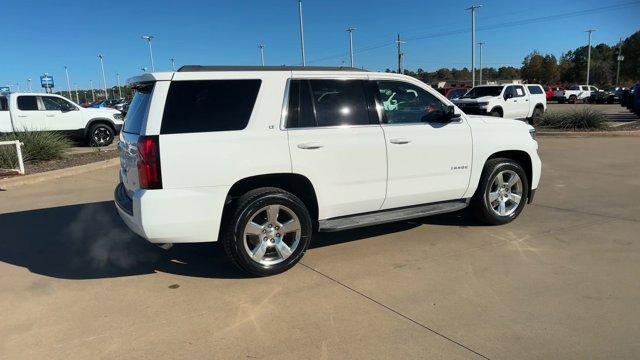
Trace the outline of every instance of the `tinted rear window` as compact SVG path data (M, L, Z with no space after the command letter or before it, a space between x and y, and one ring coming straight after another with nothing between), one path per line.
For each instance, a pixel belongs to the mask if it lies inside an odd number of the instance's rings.
M528 86L528 89L531 94L542 94L544 93L542 88L538 86Z
M246 127L253 109L262 80L252 80L213 80L179 81L171 82L165 106L161 128L161 134L172 134L241 130Z
M7 111L8 109L8 102L6 98L7 97L0 97L0 111Z
M150 102L152 96L153 84L137 88L133 99L131 103L125 119L124 127L123 131L129 133L140 134L142 126L147 115Z
M34 111L38 110L37 100L37 96L19 96L17 100L18 109L20 110L27 111Z

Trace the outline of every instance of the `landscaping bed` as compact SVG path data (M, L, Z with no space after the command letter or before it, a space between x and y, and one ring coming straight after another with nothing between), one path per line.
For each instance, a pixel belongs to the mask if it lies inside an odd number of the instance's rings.
M118 150L105 150L99 151L97 150L92 152L76 154L68 154L56 159L44 161L30 161L25 163L25 169L26 175L61 169L73 167L87 164L110 159L118 157ZM0 178L10 177L17 174L13 172L7 171L3 173L0 173Z

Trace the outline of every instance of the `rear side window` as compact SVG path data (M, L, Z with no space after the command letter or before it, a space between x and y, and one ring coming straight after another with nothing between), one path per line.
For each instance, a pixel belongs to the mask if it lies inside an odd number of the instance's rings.
M528 86L528 89L531 94L542 94L544 93L542 88L538 86Z
M254 107L258 92L261 84L261 80L214 80L176 81L171 83L168 93L161 126L161 134L172 134L206 132L241 130L246 127Z
M123 131L129 133L136 134L140 134L143 124L148 112L149 105L151 100L154 85L152 84L140 87L137 87L125 119Z
M330 126L353 125L370 125L371 121L364 80L314 80L291 80L290 84L289 103L287 114L287 128L325 127Z
M8 109L8 102L6 98L7 97L0 97L0 111L7 111Z
M38 109L37 98L36 96L19 96L17 100L18 109L24 111L37 111Z

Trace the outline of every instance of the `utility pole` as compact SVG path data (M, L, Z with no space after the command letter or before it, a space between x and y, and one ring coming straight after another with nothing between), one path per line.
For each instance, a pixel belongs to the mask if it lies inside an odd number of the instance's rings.
M464 10L471 10L471 51L472 49L471 58L471 63L472 83L472 87L475 86L475 45L476 41L475 28L475 15L476 9L482 7L482 5L473 5L468 8Z
M32 89L31 82L31 78L28 78L27 80L28 88L30 93L33 92Z
M483 77L482 73L483 67L483 50L484 42L478 42L479 48L479 85L482 85Z
M152 35L144 35L140 37L145 40L147 40L149 49L149 51L150 59L152 72L155 72L155 68L154 65L152 47L151 42L154 38L154 36Z
M103 84L105 96L105 100L108 99L107 87L106 82L105 69L104 71L103 55L99 53L98 57L100 60L101 67L103 80Z
M92 102L95 102L95 94L94 89L93 82L94 81L90 80L90 85L92 97Z
M119 95L119 98L122 99L122 94L121 90L120 81L119 73L116 74L117 79L117 83Z
M68 97L71 101L72 100L71 89L69 75L68 71L68 67L66 66L64 66L66 76L66 80L68 85Z
M353 39L353 31L357 29L356 28L350 27L349 28L345 30L349 33L349 43L350 61L350 65L353 69L354 65L354 58Z
M586 85L590 85L590 60L591 48L591 44L592 32L597 31L594 29L589 29L589 30L584 31L588 33L588 51L587 68Z
M175 59L173 58L171 58L169 59L172 65L172 71L173 71L177 70L175 68Z
M406 42L402 41L401 40L400 35L398 33L396 42L397 46L397 59L398 63L397 68L399 74L401 74L404 72L403 65L403 60L404 54L401 49L401 44Z
M624 59L624 55L623 57L621 49L622 43L622 39L620 39L618 51L617 60L617 64L616 81L616 85L619 85L619 81L620 65L621 61L625 60Z
M300 37L301 43L301 52L302 66L306 66L305 50L304 41L304 32L303 19L302 4L302 0L298 0L299 14Z
M260 50L260 60L261 66L265 66L264 55L264 47L266 47L262 44L259 44L258 46Z

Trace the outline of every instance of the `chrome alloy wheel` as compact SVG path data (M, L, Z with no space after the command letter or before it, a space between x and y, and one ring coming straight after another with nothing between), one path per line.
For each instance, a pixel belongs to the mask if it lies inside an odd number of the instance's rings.
M251 218L245 227L243 238L244 249L253 260L263 265L274 265L279 263L290 257L299 245L302 231L299 219L291 209L283 205L273 204L265 207L257 211Z
M523 189L522 181L518 174L511 170L505 170L498 173L494 178L490 187L488 197L489 203L494 213L500 216L508 216L514 213L518 207L522 199Z
M97 127L93 132L92 136L95 144L99 145L103 145L107 143L111 138L111 134L110 130L104 127Z

